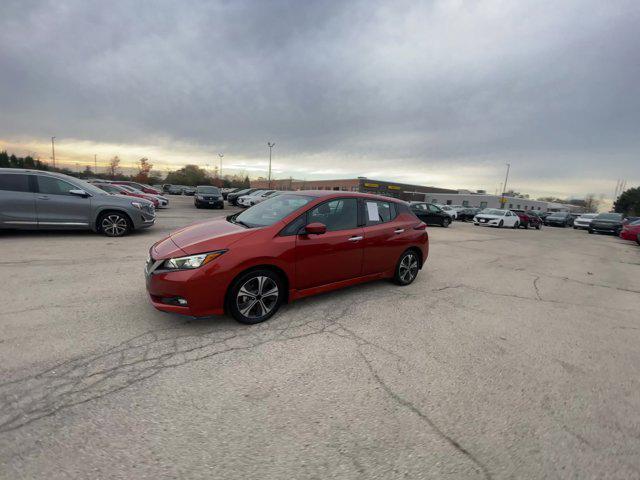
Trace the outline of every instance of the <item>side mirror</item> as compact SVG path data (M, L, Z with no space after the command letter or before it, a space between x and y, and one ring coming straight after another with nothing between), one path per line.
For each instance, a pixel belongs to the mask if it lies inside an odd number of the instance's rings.
M72 189L74 190L69 190L69 192L70 194L79 196L84 197L88 197L89 195L85 190L81 189Z
M304 233L307 234L311 234L320 235L326 233L327 227L326 229L326 225L319 222L309 223L305 228Z

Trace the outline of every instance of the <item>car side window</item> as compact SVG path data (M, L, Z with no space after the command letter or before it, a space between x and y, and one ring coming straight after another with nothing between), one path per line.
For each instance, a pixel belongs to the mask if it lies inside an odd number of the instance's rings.
M39 193L43 194L58 195L69 195L69 191L78 189L79 188L63 180L54 177L42 176L38 175L37 180Z
M336 231L357 228L358 224L358 214L357 199L352 198L346 199L338 199L323 203L314 208L308 212L307 219L308 223L318 222L326 225L328 231Z
M423 213L427 211L427 206L424 204L413 204L415 205L411 205L412 212L413 211L420 213Z
M388 222L395 218L395 210L389 202L365 200L365 212L366 226L375 225Z
M428 210L432 213L438 213L442 210L441 209L435 206L436 205L428 205Z
M6 191L23 192L29 192L30 190L29 186L28 175L20 174L0 174L0 190Z
M287 236L296 235L300 233L301 229L305 226L307 222L307 217L305 213L291 222L280 232L280 236Z

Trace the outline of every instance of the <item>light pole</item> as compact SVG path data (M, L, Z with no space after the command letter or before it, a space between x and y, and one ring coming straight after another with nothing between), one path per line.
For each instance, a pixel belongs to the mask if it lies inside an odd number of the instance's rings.
M97 156L98 155L94 154L94 173L98 174L97 173Z
M218 154L220 161L219 174L221 181L222 179L222 166L224 154L222 152Z
M501 208L504 208L505 202L506 204L506 200L505 196L508 179L510 168L510 163L506 163L507 167L506 174L501 197Z
M267 144L269 148L269 168L268 173L269 189L271 189L271 171L272 153L272 149L275 145L275 143L273 142L268 142Z
M52 151L52 156L53 168L55 168L55 152L54 141L56 137L54 136L51 137Z

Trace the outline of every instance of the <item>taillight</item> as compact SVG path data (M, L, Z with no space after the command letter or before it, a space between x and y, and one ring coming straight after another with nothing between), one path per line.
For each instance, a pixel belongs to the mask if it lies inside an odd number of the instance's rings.
M414 225L414 230L425 230L427 226L424 222L422 222L415 226Z

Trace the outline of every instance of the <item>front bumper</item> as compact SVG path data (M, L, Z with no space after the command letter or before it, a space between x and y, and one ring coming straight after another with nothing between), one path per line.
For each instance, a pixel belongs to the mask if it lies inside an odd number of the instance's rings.
M595 224L594 226L593 222L588 229L599 233L613 233L617 234L620 232L621 228L620 226L614 225L603 225Z
M155 208L152 206L147 206L142 209L133 209L128 212L131 219L134 225L134 229L147 228L154 225L156 217L155 214Z
M485 226L498 226L500 221L500 220L495 219L497 220L490 219L492 220L483 221L480 219L478 220L474 220L474 225Z
M154 270L159 262L149 258L145 268L146 287L152 304L157 310L191 316L199 317L224 314L225 298L228 286L232 278L227 272L221 272L219 265L212 263L207 266L193 270L165 271ZM186 305L179 305L177 299L182 299L186 301Z
M212 200L204 199L198 199L196 198L193 203L197 206L205 206L217 208L219 207L222 208L224 207L224 201L221 199Z

